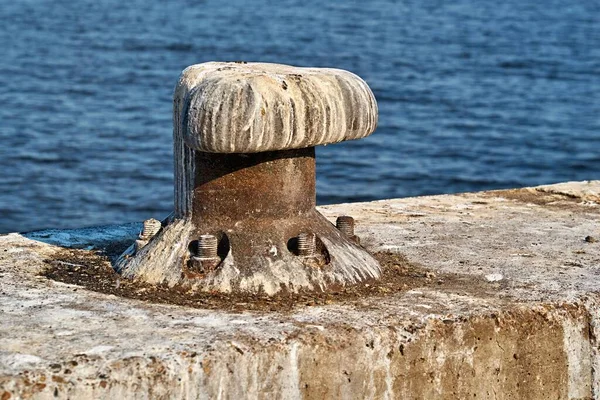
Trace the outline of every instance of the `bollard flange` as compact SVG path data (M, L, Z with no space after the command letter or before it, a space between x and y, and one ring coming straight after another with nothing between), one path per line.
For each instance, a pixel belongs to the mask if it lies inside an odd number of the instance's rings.
M354 239L340 231L316 210L315 173L315 145L331 143L367 136L375 130L377 117L376 101L366 83L351 73L339 70L302 68L270 64L207 63L184 70L175 93L174 108L175 174L175 212L164 224L162 231L135 254L130 248L116 263L116 269L125 276L153 283L189 286L191 290L203 290L227 292L262 292L273 294L280 291L323 290L378 278L380 274L379 264ZM198 252L199 239L211 234L217 242L216 253L208 264L203 263Z

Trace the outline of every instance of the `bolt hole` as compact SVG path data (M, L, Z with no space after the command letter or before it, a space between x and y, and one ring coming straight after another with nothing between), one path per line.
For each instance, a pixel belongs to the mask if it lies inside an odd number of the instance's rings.
M198 252L198 240L193 240L189 243L188 248L188 249L190 256L193 256L197 254Z
M229 254L230 248L230 242L228 236L224 233L220 233L220 238L219 235L217 236L219 240L218 244L217 253L221 260L225 259L228 254Z
M295 236L294 236L287 241L287 246L289 252L298 255L298 238Z

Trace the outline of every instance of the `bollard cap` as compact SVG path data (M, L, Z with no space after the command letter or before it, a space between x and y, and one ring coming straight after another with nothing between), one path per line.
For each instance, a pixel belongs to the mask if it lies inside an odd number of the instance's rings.
M199 151L214 153L248 153L303 148L361 138L368 136L376 129L378 112L376 100L368 85L356 75L344 70L324 68L303 68L277 64L208 62L191 66L183 71L174 94L174 121L188 146Z

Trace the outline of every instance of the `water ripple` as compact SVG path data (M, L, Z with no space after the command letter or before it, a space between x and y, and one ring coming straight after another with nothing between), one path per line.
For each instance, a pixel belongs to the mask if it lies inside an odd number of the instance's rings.
M172 158L171 95L179 72L189 64L214 60L247 60L350 69L367 80L379 101L380 125L375 135L359 141L318 148L318 203L329 203L534 185L558 181L600 178L600 2L588 0L578 2L521 0L499 2L460 0L445 2L406 0L375 0L367 2L318 2L314 0L201 1L179 0L164 2L101 0L25 0L0 4L4 22L0 27L3 55L0 59L0 140L0 217L0 232L97 225L164 217L172 208Z

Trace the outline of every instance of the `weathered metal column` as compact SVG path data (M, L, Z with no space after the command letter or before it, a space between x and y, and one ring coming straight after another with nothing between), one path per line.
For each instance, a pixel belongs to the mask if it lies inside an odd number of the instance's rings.
M116 264L123 275L153 283L188 286L194 290L206 290L275 293L279 291L320 290L379 278L380 266L358 243L353 231L354 221L346 216L338 219L338 230L315 209L315 146L368 136L376 129L377 108L374 96L364 81L345 70L302 68L274 64L208 63L189 67L182 74L174 95L175 211L172 217L164 221L162 230L143 247L130 248Z

